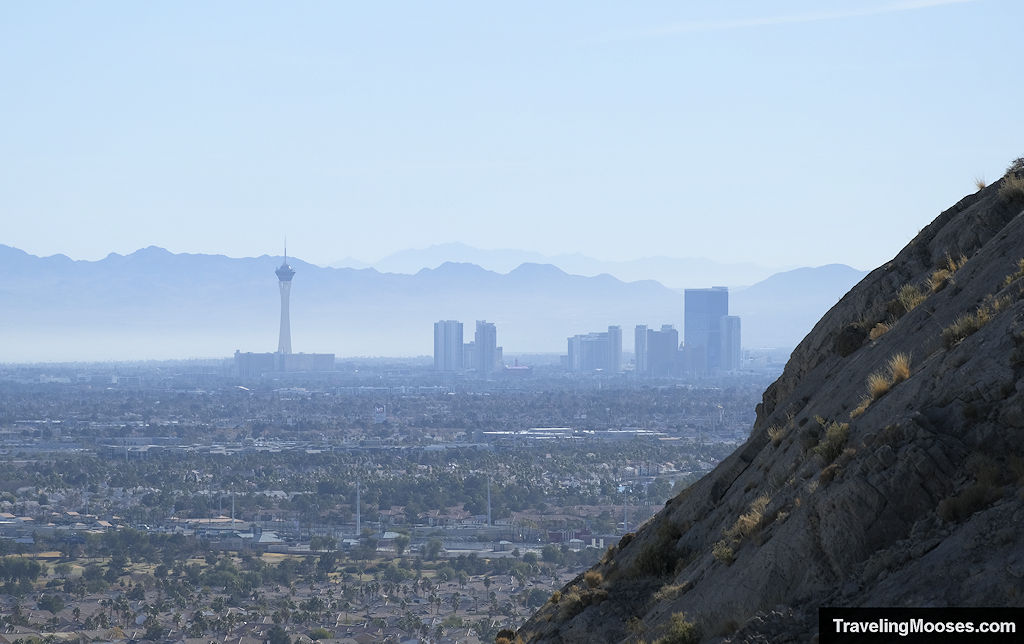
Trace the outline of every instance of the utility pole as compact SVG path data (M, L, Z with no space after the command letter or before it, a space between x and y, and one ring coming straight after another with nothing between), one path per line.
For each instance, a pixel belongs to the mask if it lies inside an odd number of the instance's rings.
M357 483L356 510L356 539L359 539L361 535L361 504L360 499L361 485L361 481L357 478Z

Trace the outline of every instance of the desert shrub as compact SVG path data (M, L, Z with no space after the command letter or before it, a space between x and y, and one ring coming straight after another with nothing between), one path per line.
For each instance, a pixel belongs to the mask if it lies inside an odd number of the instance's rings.
M959 522L969 517L990 504L998 497L998 488L989 482L980 480L975 482L958 494L947 498L941 501L937 509L938 514L945 522Z
M559 604L559 609L558 616L560 621L570 620L585 610L588 606L600 603L606 600L608 596L607 591L600 589L582 590L574 586L571 590L563 595Z
M589 588L595 588L601 585L603 581L603 577L602 572L591 570L584 573L584 580Z
M683 527L672 521L665 521L660 524L653 540L644 545L634 564L635 571L641 574L662 576L673 571L682 554L676 550L676 543L683 534Z
M667 584L661 587L653 596L656 602L660 602L669 601L674 599L688 589L688 583L684 583L682 584Z
M773 446L778 446L785 435L786 431L785 427L780 427L777 425L772 425L767 430L768 436Z
M631 616L626 623L626 629L634 638L638 639L644 632L646 627L642 619L637 616Z
M945 269L952 274L956 272L967 263L968 259L962 252L958 257L954 258L947 253L945 257Z
M841 467L834 463L821 470L822 471L819 477L821 484L826 485L830 484L842 471Z
M921 290L918 286L909 283L903 285L897 293L897 300L903 308L905 312L910 312L926 299L926 295Z
M560 591L556 590L552 594L549 601L553 604L557 604L560 602L562 595Z
M731 544L724 540L720 540L713 545L712 552L713 556L716 560L724 563L727 565L731 565L735 559L735 552Z
M523 640L511 629L502 629L496 634L495 644L522 644Z
M973 180L975 185L978 190L981 190L987 187L987 181L982 177L977 177Z
M867 382L868 392L872 400L876 400L887 393L891 387L891 381L888 374L881 372L876 372L869 375Z
M1018 157L1009 164L1007 168L1006 173L1012 173L1024 171L1024 157Z
M1015 281L1024 277L1024 258L1018 259L1018 261L1016 270L1007 275L1003 283L1004 289Z
M770 500L770 496L766 493L757 497L750 505L747 511L739 516L731 527L723 533L726 538L735 540L748 537L761 527L764 517L764 511Z
M823 457L826 463L831 463L839 456L846 444L849 433L849 424L832 421L823 427L825 431L825 436L814 450L815 453Z
M910 376L910 358L908 354L904 353L897 353L890 358L888 363L891 379L891 383L894 385L907 380Z
M609 564L614 563L614 557L616 550L615 545L612 545L607 548L600 561L601 564Z
M941 290L945 287L952 277L952 275L948 269L940 268L933 271L929 279L930 285L932 292L937 292Z
M987 304L981 304L974 312L961 314L953 323L942 331L942 337L944 344L947 349L954 346L977 331L990 321L992 312Z
M673 570L676 562L676 558L675 554L667 544L659 543L650 543L645 545L635 560L635 568L639 573L649 575L665 575Z
M988 506L1000 496L1003 483L1011 481L1012 469L1004 467L987 455L975 452L967 460L967 469L973 473L975 478L974 482L957 494L942 500L937 509L940 518L948 522L960 522L976 512Z
M1008 173L1002 180L998 194L1000 199L1005 202L1011 202L1024 199L1024 177L1016 173Z
M890 330L891 326L885 322L878 322L873 326L869 332L869 338L872 340L876 340L882 336Z
M559 620L564 621L569 620L573 618L583 611L587 606L604 601L608 595L606 591L598 589L587 592L581 592L575 588L564 595L560 603Z
M672 615L668 629L664 635L655 641L655 644L698 644L701 638L701 634L697 626L692 622L686 620L684 613L678 612Z
M872 402L872 398L869 396L864 396L861 400L857 407L853 409L850 413L850 418L852 419L856 418L865 412Z

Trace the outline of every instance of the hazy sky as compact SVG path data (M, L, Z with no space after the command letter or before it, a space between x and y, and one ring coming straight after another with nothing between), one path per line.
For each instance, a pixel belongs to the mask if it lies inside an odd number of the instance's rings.
M609 260L662 254L787 265L841 262L868 269L887 260L940 211L974 190L974 177L998 178L1011 159L1024 154L1020 31L1024 4L1018 0L707 1L699 2L388 2L201 2L5 3L0 6L0 221L0 242L42 255L61 253L88 260L153 244L173 250L247 256L278 252L285 233L295 256L323 264L349 256L372 261L397 250L457 240L483 248L513 247L550 253L579 252Z

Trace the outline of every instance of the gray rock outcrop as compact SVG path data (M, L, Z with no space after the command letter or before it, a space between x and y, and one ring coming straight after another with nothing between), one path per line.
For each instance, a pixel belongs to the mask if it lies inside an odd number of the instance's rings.
M537 612L518 634L530 642L652 641L667 634L678 612L699 629L702 641L809 642L816 636L818 606L1024 606L1024 419L1024 173L1010 172L1001 181L961 200L918 234L892 261L870 273L819 321L793 353L781 377L765 391L749 440L711 473L669 502L651 521L610 549L585 582L582 575Z

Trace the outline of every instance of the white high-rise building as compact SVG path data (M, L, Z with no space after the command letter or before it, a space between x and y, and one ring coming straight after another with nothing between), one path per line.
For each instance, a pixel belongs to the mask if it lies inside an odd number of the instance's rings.
M434 323L434 367L436 371L447 372L463 371L463 324L455 320L442 320Z

